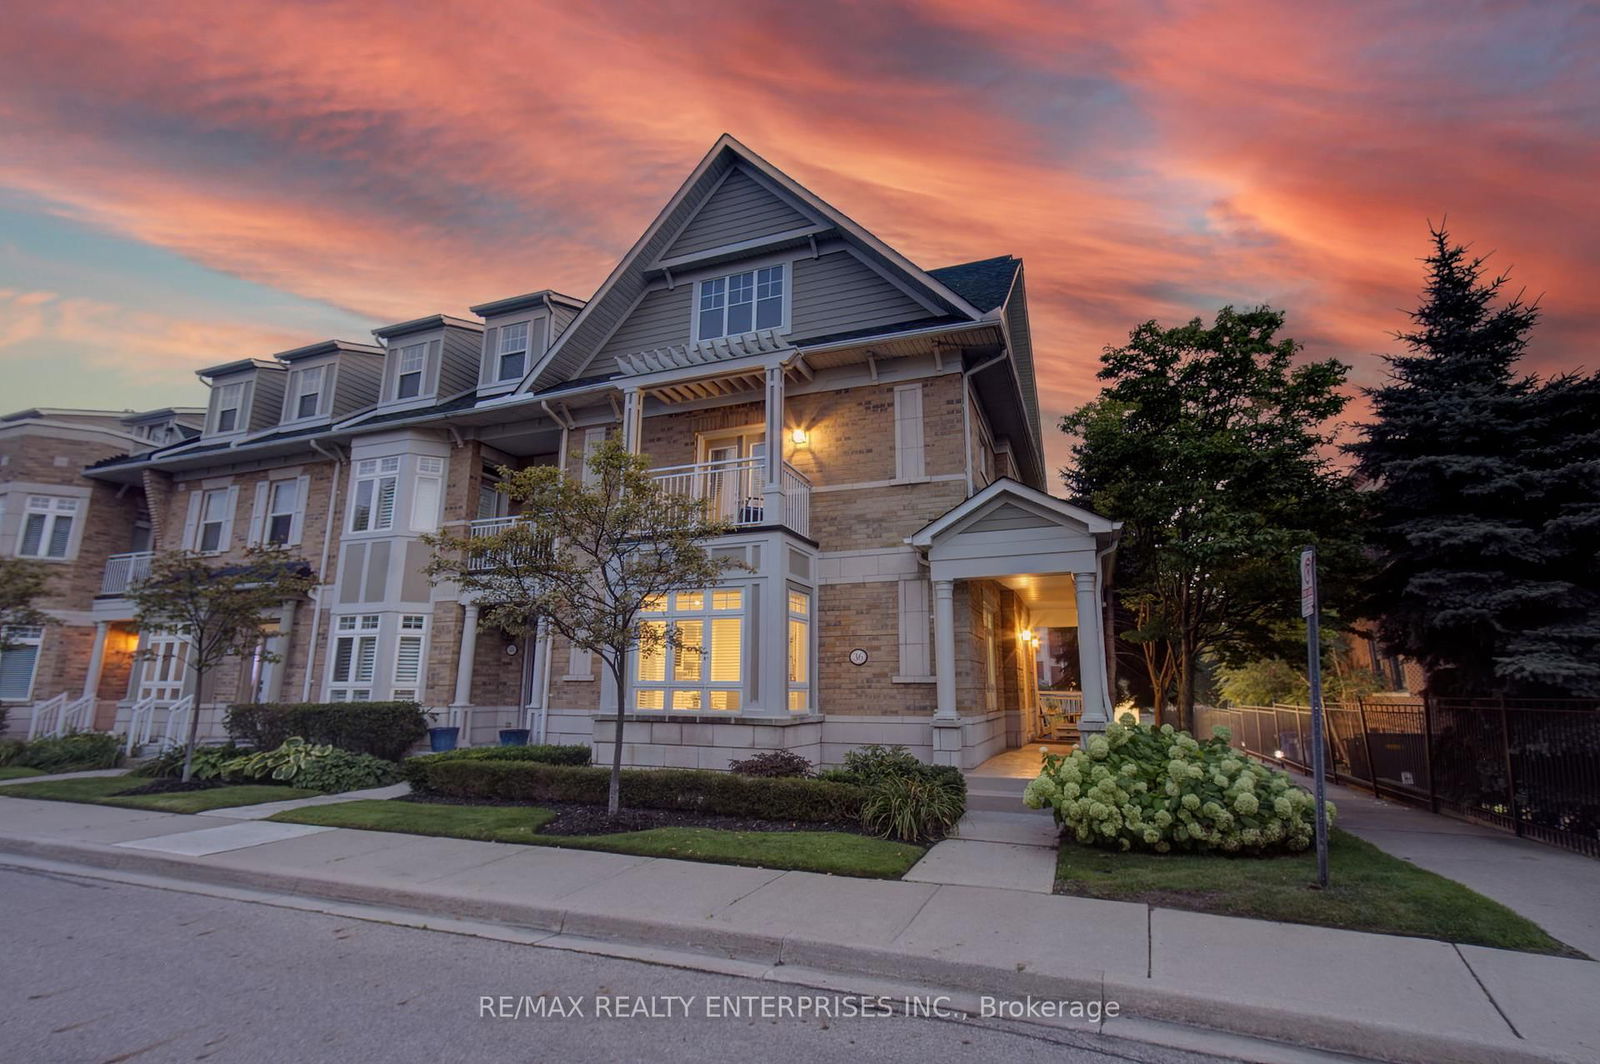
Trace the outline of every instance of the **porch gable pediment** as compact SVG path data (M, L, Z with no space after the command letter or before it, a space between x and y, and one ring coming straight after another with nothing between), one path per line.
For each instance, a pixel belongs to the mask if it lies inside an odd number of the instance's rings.
M1001 478L908 537L909 545L925 550L938 578L998 577L1010 574L1087 571L1096 568L1098 556L1115 545L1121 524L1010 479Z

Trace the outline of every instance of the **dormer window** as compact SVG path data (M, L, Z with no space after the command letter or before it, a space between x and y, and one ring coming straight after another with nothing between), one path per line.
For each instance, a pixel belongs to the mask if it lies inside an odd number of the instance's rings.
M396 399L415 398L421 394L426 360L426 343L417 343L400 347L397 356L397 376Z
M290 420L301 420L315 417L322 412L322 402L329 367L322 365L294 371L291 376L289 393L291 397Z
M781 329L784 321L785 285L785 265L778 264L699 282L697 303L696 340L707 340L765 329Z
M213 432L217 434L234 433L242 427L242 408L245 385L242 381L218 386L215 388Z
M499 331L496 382L519 380L526 372L530 330L528 321L501 327Z

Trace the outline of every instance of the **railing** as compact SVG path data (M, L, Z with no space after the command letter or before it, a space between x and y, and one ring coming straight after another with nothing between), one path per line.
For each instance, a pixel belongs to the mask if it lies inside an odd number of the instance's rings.
M154 723L154 711L159 702L153 697L146 697L135 701L130 710L125 751L126 756L132 756L136 750L150 742Z
M766 505L764 459L758 456L727 460L657 468L650 472L667 493L706 502L710 519L726 522L736 528L781 524L802 535L809 535L810 482L786 462L782 465L779 484L782 501L781 512L775 517L768 514Z
M163 750L183 745L187 740L188 722L195 709L193 695L187 695L168 706L168 713L161 742Z
M53 697L36 703L32 707L28 737L29 741L40 736L58 737L73 731L89 730L96 696L90 694L71 700L65 691Z
M469 539L481 539L497 535L507 530L527 523L525 518L518 516L479 519L469 522L467 533ZM480 550L473 550L471 554L472 568L482 570L496 568L511 560L505 551L497 551L485 548Z
M103 596L121 595L132 585L148 577L154 552L146 551L111 555L107 561L99 594Z
M1466 818L1600 858L1600 707L1591 702L1427 698L1400 701L1364 700L1326 704L1326 770L1333 780L1371 790L1375 794ZM1309 773L1310 725L1308 707L1277 705L1270 707L1196 708L1196 734L1207 738L1216 724L1230 728L1232 746Z

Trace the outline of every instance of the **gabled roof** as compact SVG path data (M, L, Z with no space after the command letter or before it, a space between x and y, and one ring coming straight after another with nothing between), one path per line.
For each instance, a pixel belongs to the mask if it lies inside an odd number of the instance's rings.
M1009 255L928 270L929 274L963 297L979 311L986 313L1001 306L1010 292L1021 261Z
M469 308L472 313L487 319L495 316L541 305L561 304L574 309L581 309L586 301L549 289L504 298L476 305Z
M549 351L530 369L518 391L546 389L581 371L646 288L646 273L662 269L661 260L682 230L732 171L742 166L801 209L799 213L817 220L806 232L836 234L870 260L896 273L906 286L951 316L975 320L984 313L948 285L915 265L857 223L789 177L728 134L723 134Z
M196 370L196 375L202 378L216 378L233 375L245 372L265 369L272 370L284 370L285 366L278 362L264 359L246 358Z
M374 336L384 339L390 339L398 336L447 327L455 327L481 332L485 329L481 323L442 314L432 314L420 318L384 326L371 330Z
M1005 501L1017 502L1034 511L1049 515L1061 522L1078 526L1087 533L1113 542L1122 524L1006 477L1001 477L908 537L907 544L925 549L946 533L963 525L971 518Z
M350 352L368 354L384 354L384 349L375 345L331 339L277 353L273 357L283 362L291 362L302 359Z

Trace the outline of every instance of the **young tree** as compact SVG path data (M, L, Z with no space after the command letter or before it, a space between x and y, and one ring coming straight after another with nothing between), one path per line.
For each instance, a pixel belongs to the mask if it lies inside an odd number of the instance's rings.
M11 558L0 558L0 652L13 647L9 633L17 629L42 626L49 623L50 617L35 606L35 602L44 594L50 574L45 567L37 563Z
M189 718L182 781L190 781L206 675L228 657L244 655L258 649L265 629L273 620L268 612L285 601L305 596L318 582L314 573L302 562L277 549L251 549L242 562L218 562L191 551L163 552L152 558L149 576L127 590L127 597L134 606L135 626L142 633L175 635L189 640L188 667L195 673L194 706ZM264 661L273 657L262 649Z
M1374 483L1372 545L1380 563L1370 587L1370 615L1379 617L1379 638L1390 650L1416 658L1427 671L1430 691L1455 695L1600 693L1600 632L1594 620L1600 597L1595 550L1600 547L1600 507L1593 484L1600 465L1600 378L1569 375L1543 383L1516 370L1540 311L1520 297L1502 298L1506 275L1485 282L1485 260L1454 244L1444 228L1433 228L1426 287L1411 330L1397 335L1409 353L1387 358L1391 379L1370 391L1375 418L1350 448L1361 474Z
M1192 729L1198 663L1208 653L1227 663L1292 652L1281 645L1281 623L1297 615L1296 551L1307 543L1319 546L1325 600L1336 606L1360 560L1355 489L1329 462L1334 419L1348 402L1341 390L1348 368L1334 360L1293 364L1300 345L1277 337L1284 315L1265 306L1242 312L1224 306L1210 325L1197 319L1171 329L1150 321L1132 330L1127 346L1105 349L1099 377L1108 382L1097 399L1063 418L1060 428L1075 437L1071 465L1062 472L1070 493L1090 508L1125 522L1114 585L1133 627L1120 634L1140 646L1156 696L1175 684L1179 725Z
M541 619L575 646L598 655L614 681L619 706L607 808L612 817L619 812L624 719L629 702L627 668L630 654L662 653L667 646L685 647L680 629L642 616L670 593L711 588L731 565L713 558L702 542L725 531L727 525L708 519L705 501L667 491L649 473L649 461L609 439L589 456L590 485L551 465L502 471L501 489L521 508L525 519L490 535L471 537L447 532L427 537L435 552L427 571L435 582L450 582L479 601L481 621L517 633L531 633Z

